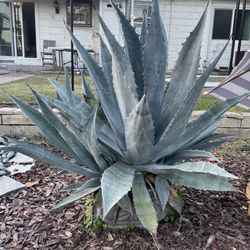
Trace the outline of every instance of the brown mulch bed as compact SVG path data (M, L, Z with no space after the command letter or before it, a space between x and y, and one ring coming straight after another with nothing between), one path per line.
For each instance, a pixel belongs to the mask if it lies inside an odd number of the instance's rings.
M70 174L58 175L58 171L42 163L37 163L33 170L25 174L16 175L15 178L23 183L38 181L40 183L19 192L0 199L0 250L16 249L86 249L90 250L101 249L105 250L120 249L155 249L150 235L144 230L139 229L127 230L109 230L90 232L83 227L83 212L84 206L80 200L69 208L52 213L47 210L66 195L57 191L66 184L74 183L76 179L74 175ZM239 192L227 193L204 192L188 189L183 189L183 198L185 202L183 217L174 222L159 225L158 238L164 249L184 250L207 249L215 250L220 249L227 250L232 249L250 249L250 218L247 214L247 201L245 194L246 185L250 180L250 148L245 144L239 143L229 142L220 151L224 153L223 161L220 165L241 178L233 183L239 188Z

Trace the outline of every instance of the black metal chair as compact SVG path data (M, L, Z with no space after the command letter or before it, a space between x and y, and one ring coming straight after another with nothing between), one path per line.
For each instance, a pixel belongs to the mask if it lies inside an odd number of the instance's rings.
M56 47L56 41L52 40L44 40L43 43L43 52L41 52L41 54L42 62L43 66L53 66L54 70L55 69L57 65L56 58L56 52L48 48L51 48Z

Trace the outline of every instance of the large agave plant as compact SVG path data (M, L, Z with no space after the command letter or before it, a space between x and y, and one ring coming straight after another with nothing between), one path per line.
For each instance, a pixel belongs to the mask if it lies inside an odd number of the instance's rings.
M156 240L158 222L164 218L169 207L181 212L182 204L173 188L173 184L204 190L225 191L233 191L234 187L228 182L229 178L233 179L238 178L216 165L206 162L188 162L183 160L195 157L211 157L210 150L223 142L219 135L211 133L216 129L222 118L224 112L250 95L246 94L226 101L216 106L195 120L190 121L190 117L205 83L225 49L222 50L202 75L196 80L200 56L201 43L206 14L204 13L199 22L183 46L176 64L170 83L165 88L165 74L167 66L167 39L159 11L158 1L154 0L152 13L149 27L145 18L140 37L116 5L111 1L120 22L124 37L124 46L122 48L99 15L99 20L106 38L106 44L100 40L102 69L98 66L74 35L69 32L72 39L89 72L97 91L98 99L93 94L87 81L83 78L84 100L71 91L70 81L66 75L66 86L50 79L57 92L57 99L51 99L32 90L40 108L41 112L13 96L10 97L16 104L40 129L46 138L57 148L76 161L73 163L59 157L44 147L23 142L14 142L9 148L50 164L64 170L88 177L87 181L65 188L74 192L52 209L58 209L90 194L95 194L95 218L100 217L109 225L115 227L124 227L129 223L146 228ZM59 110L63 121L52 111L52 107Z

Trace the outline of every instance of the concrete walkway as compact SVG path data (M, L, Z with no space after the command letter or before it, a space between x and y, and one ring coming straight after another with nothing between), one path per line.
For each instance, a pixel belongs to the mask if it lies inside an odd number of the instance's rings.
M14 81L24 79L32 76L34 75L26 73L18 72L8 72L7 74L7 72L3 74L0 74L0 85L3 84Z

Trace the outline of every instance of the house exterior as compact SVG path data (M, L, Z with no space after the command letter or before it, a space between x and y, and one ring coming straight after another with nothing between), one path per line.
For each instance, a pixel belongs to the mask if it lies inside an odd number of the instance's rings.
M37 66L42 65L41 55L44 40L55 40L57 47L70 47L70 39L65 28L63 20L68 20L70 12L69 4L69 0L0 0L0 64L30 65ZM159 0L162 17L167 33L169 45L169 71L173 68L182 44L193 29L204 11L207 1L201 0ZM115 35L118 41L122 42L122 35L114 12L108 0L73 0L74 6L74 32L87 49L91 49L95 51L94 56L98 62L99 54L99 37L102 32L94 10L99 11L104 20ZM221 49L228 39L232 31L236 1L230 0L208 0L208 16L202 44L201 63L201 68L204 68ZM137 31L140 32L142 11L145 10L150 16L151 6L151 0L134 0L134 5L130 5L132 0L116 0L119 7L127 16L135 19L135 26ZM242 43L242 51L250 50L250 0L248 0L244 31L244 39ZM228 67L230 54L230 45L217 66L219 68Z

